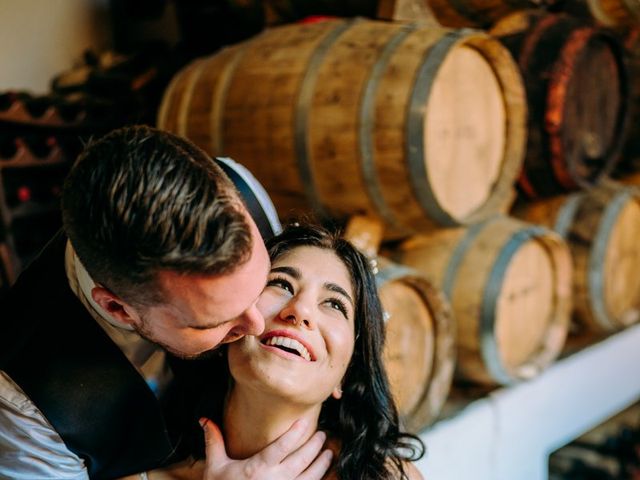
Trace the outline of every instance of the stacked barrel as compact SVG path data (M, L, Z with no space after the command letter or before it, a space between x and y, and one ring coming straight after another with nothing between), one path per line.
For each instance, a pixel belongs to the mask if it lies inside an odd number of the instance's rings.
M616 331L637 320L640 283L634 276L640 265L635 247L640 211L636 192L607 180L622 153L630 115L627 105L630 94L620 37L578 17L508 7L474 7L474 2L448 2L477 9L476 24L461 24L461 14L450 28L432 24L337 18L273 27L244 42L196 60L176 74L165 93L158 115L158 126L187 137L214 156L227 155L248 167L269 193L282 220L313 212L320 220L348 225L345 235L374 259L382 301L388 316L385 361L402 418L410 430L419 431L437 419L454 380L497 387L536 377L561 354L573 320L601 334ZM363 216L376 227L354 236L350 222ZM429 7L435 12L438 2L431 0Z

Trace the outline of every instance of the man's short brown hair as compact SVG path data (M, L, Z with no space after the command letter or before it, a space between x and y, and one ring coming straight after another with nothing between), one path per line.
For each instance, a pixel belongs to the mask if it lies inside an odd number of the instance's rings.
M155 274L163 269L189 274L222 274L230 272L248 259L251 251L251 234L240 199L229 179L208 155L188 141L169 133L145 126L132 126L116 130L87 146L74 165L64 185L62 207L64 228L79 258L93 279L133 305L152 305L161 301L161 293L155 284Z

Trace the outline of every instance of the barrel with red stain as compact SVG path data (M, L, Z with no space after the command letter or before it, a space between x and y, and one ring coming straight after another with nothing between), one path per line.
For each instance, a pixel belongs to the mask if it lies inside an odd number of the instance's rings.
M611 171L619 158L628 122L628 81L620 42L607 31L567 15L538 12L519 12L503 19L492 30L517 60L525 83L529 111L527 151L523 169L518 183L521 191L528 197L546 196L590 186L596 184Z

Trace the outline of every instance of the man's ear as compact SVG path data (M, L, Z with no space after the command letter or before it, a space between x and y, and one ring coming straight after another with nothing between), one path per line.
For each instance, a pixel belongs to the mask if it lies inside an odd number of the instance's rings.
M139 316L133 308L116 295L109 290L97 284L91 291L92 298L100 307L114 319L121 323L131 326L137 325L139 322Z

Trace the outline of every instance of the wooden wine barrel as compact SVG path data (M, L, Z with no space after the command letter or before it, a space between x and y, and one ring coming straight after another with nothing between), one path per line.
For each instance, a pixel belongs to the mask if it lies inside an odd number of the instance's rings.
M550 0L535 1L531 0L426 0L426 2L440 24L450 27L466 27L487 28L494 24L495 22L513 12L530 9L541 5L548 6L558 2Z
M525 143L526 103L519 72L506 48L483 32L442 29L360 19L355 21L335 20L273 28L247 42L228 48L213 56L196 60L177 74L165 93L158 116L158 126L189 138L213 155L228 155L249 168L270 195L282 219L311 210L323 216L342 219L356 213L374 215L386 224L386 238L446 225L458 225L478 221L509 208L513 199L513 185L521 166Z
M451 302L457 326L457 374L461 379L484 384L508 384L535 376L555 359L564 345L569 326L571 306L571 258L566 243L556 234L550 230L505 217L496 218L462 229L446 229L414 237L404 242L392 255L393 259L432 277L436 286L442 289Z
M562 3L562 10L573 15L590 18L603 25L609 27L627 27L640 26L640 3L636 0L564 0Z
M637 188L601 186L587 191L518 206L514 214L529 221L547 225L564 237L570 246L574 263L574 306L576 318L592 330L599 332L612 332L637 321L640 317L640 231L640 192Z
M449 393L455 366L455 326L450 307L443 295L422 275L405 267L380 258L376 278L382 303L387 317L384 362L389 378L393 395L404 427L413 432L418 432L433 422L440 412Z
M629 175L640 171L640 27L631 29L625 32L620 34L621 40L624 47L630 81L630 95L629 108L630 112L629 131L624 142L623 151L620 161L615 172L617 177Z
M519 63L526 86L529 109L528 140L523 172L519 180L519 187L528 197L549 196L596 184L610 172L619 158L628 120L628 84L620 43L609 33L567 15L536 12L520 12L508 16L497 23L491 31L507 46Z

